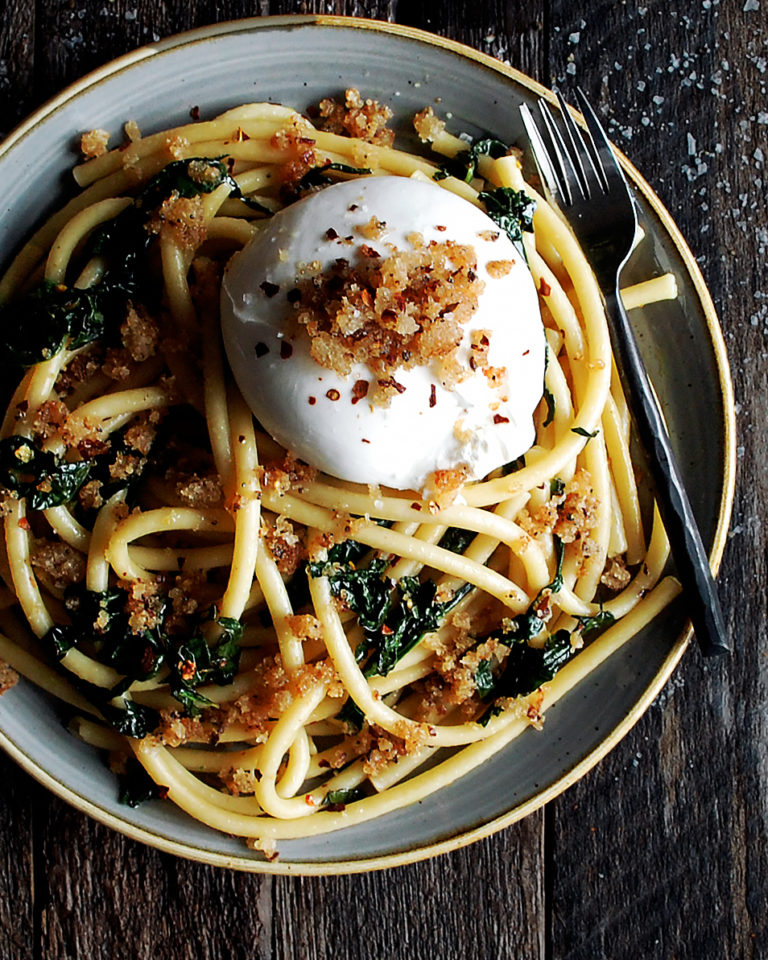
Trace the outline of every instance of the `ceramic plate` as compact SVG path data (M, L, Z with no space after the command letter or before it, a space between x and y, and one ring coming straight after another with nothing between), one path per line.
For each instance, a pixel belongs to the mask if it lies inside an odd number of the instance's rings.
M118 135L125 120L136 119L145 133L183 123L195 105L205 118L241 102L270 99L300 109L351 86L390 105L406 137L413 113L440 98L439 113L450 115L450 129L476 135L488 132L508 142L524 144L517 106L546 93L533 81L478 52L425 33L370 21L315 17L254 19L206 28L137 51L88 76L39 111L0 146L0 181L16 185L5 194L0 219L0 263L6 264L31 229L72 190L69 170L76 159L77 134L98 126ZM668 679L687 645L683 608L678 603L551 709L542 732L528 731L484 765L420 803L377 820L328 835L281 843L279 861L270 865L239 841L201 826L171 805L156 800L134 810L117 804L116 783L98 753L68 734L54 704L24 680L0 699L0 743L31 774L71 804L128 835L179 855L253 871L336 873L394 865L447 851L493 832L534 810L578 779L627 733ZM673 270L680 284L680 299L634 312L641 345L663 405L697 517L715 565L720 561L732 501L734 462L733 405L725 350L712 304L693 258L668 214L636 171L627 167L635 187L647 236L624 278L628 283ZM706 416L690 416L690 410L706 411Z

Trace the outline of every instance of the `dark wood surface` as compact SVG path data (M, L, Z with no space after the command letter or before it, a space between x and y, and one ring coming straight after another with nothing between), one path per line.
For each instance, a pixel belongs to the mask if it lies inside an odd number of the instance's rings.
M768 0L398 0L163 0L5 0L0 17L0 133L82 73L155 38L218 20L273 13L334 13L387 19L444 33L509 62L546 84L577 82L612 105L613 133L671 210L696 253L721 315L735 383L739 428L739 478L732 530L719 583L736 653L730 662L707 663L691 649L668 687L630 734L595 770L545 809L484 842L432 861L377 874L327 879L272 878L237 874L174 859L115 834L51 797L3 757L0 762L0 959L33 960L276 958L525 958L531 960L768 958L768 660L766 656L766 411L768 407L768 222L766 216L768 137Z

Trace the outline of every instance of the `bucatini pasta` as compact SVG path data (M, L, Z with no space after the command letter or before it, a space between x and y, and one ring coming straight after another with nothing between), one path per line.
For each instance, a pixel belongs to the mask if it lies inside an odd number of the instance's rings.
M655 616L679 592L677 582L663 575L669 549L656 511L641 503L630 453L630 418L612 363L601 295L581 250L560 215L524 181L518 155L491 141L471 144L450 134L429 109L418 115L415 126L437 160L394 150L385 109L349 90L345 103L322 102L314 124L285 106L251 103L214 118L142 137L133 124L128 146L107 151L107 134L94 130L82 139L87 160L74 170L81 192L36 232L0 282L5 363L15 378L2 429L0 479L5 489L0 658L68 706L74 733L109 753L127 801L164 795L192 816L273 855L279 840L336 830L412 803L476 767L529 727L540 727L545 710ZM520 459L474 483L449 478L422 490L397 490L343 482L320 472L278 445L254 418L230 375L219 331L219 293L224 265L285 205L333 183L367 175L425 179L488 211L490 195L515 201L517 235L538 291L548 357L534 443ZM635 305L675 294L672 277L640 285L628 295Z

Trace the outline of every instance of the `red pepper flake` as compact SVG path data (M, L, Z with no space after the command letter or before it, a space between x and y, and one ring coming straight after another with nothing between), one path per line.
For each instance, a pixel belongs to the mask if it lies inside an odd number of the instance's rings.
M311 794L306 794L304 799L306 804L311 807L316 806L316 802Z
M181 660L177 666L178 671L182 679L188 682L193 679L196 673L196 665L195 661L189 660Z
M329 760L323 758L318 761L318 766L321 768L330 768L331 765Z
M340 398L340 392L336 388L332 388L326 391L326 396L329 400L334 401L338 401Z
M370 246L366 244L362 244L360 248L361 254L366 257L374 259L379 259L381 256L379 252Z
M273 283L266 280L259 285L261 289L267 297L272 298L278 293L280 289L279 285Z
M25 517L21 517L18 522L18 526L22 529L28 531L31 529L28 519Z
M526 349L528 350L524 351L522 355L525 356L529 355L530 353L530 349Z
M258 342L255 347L256 358L260 358L264 356L270 352L269 348L266 344L262 342Z
M429 404L430 408L435 407L437 402L436 391L436 387L433 383L430 388L430 393Z
M369 381L362 379L355 381L352 390L352 404L354 405L362 399L366 397L369 389Z
M378 380L378 385L384 388L389 387L393 387L400 395L406 391L406 387L402 384L398 382L393 378L387 378Z
M365 438L362 438L361 442L368 444L370 444L371 441Z
M417 511L421 511L422 509L422 505L418 502L412 502L410 506L413 510Z
M330 241L338 239L339 235L335 229L331 227L325 233L326 239Z
M551 287L543 277L540 281L539 292L541 296L546 297L551 294Z
M141 657L141 669L143 673L150 674L156 665L155 653L151 646L147 645L144 650Z
M352 212L356 211L358 209L358 205L356 204L351 204L348 208L349 211Z
M286 340L282 340L280 347L280 357L284 360L288 359L292 356L293 352L293 347L291 343Z
M157 785L156 792L157 798L163 800L167 799L170 791L170 787L163 785Z
M444 225L436 225L434 230L441 232L445 232L448 228Z
M393 631L390 627L385 624L383 624L380 629L381 629L381 633L386 636L390 635L394 632Z
M200 109L199 105L194 105L189 112L190 118L195 122L199 121L200 117Z
M308 401L309 405L315 405L317 401L316 397L312 396L308 396Z
M509 418L503 416L499 414L495 414L493 420L494 424L498 424L509 423Z

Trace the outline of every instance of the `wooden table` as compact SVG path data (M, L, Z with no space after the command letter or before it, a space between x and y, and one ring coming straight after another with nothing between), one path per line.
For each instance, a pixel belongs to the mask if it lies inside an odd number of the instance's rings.
M472 0L319 0L299 3L288 0L166 0L161 5L148 0L5 0L0 26L0 130L4 132L62 86L117 55L165 35L221 19L289 12L332 13L388 19L446 34L508 61L545 84L579 85L613 104L614 136L666 202L696 253L720 313L731 360L738 404L740 476L730 539L719 584L736 652L731 662L705 662L693 648L664 692L625 740L588 776L547 807L494 837L440 859L382 873L331 879L270 878L232 873L174 859L115 834L50 796L3 757L0 814L0 957L15 960L202 958L536 958L603 959L768 957L768 663L765 654L767 572L763 515L768 489L762 467L766 440L768 301L766 199L768 144L768 0Z

